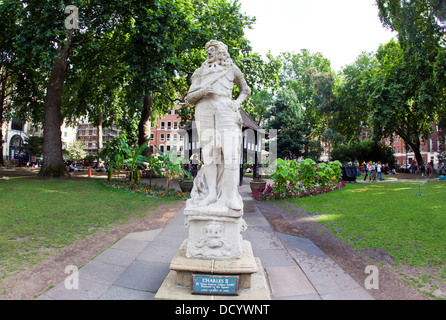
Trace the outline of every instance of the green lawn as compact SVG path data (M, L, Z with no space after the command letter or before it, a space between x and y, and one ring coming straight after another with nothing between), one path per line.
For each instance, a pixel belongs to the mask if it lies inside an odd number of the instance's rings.
M421 188L421 196L417 196L421 182L407 182L365 183L347 184L345 188L319 196L289 200L293 205L314 216L315 220L324 225L338 237L349 243L358 250L373 249L385 250L394 260L393 265L408 265L416 267L431 267L437 270L437 275L445 284L446 276L446 182L437 180L426 183Z
M96 179L84 180L65 179L57 180L42 180L33 178L17 177L12 177L8 179L0 179L0 279L21 269L34 264L78 240L101 229L105 229L112 224L124 223L135 217L142 217L154 210L161 201L173 201L171 200L149 198L143 195L114 189Z

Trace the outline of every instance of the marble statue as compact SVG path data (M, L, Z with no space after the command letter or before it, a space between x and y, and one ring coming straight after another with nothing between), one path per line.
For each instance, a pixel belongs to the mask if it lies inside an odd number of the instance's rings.
M186 217L185 224L189 229L189 234L186 257L202 259L227 259L240 258L242 251L242 241L241 232L247 229L246 224L242 218L243 212L243 201L238 191L242 135L242 120L240 114L240 106L249 96L251 92L240 70L233 62L229 55L227 46L220 41L212 40L206 44L207 60L193 73L191 86L187 95L188 103L195 105L195 121L202 153L203 164L194 181L194 186L191 192L191 198L187 202L184 212ZM233 99L234 84L238 87L240 92L237 98Z
M238 211L242 210L243 204L237 188L239 180L241 137L242 137L241 126L242 122L239 110L241 104L249 96L251 92L239 68L232 62L225 44L219 41L210 40L205 47L209 56L201 67L195 71L192 77L192 83L187 96L188 103L196 105L195 114L195 120L198 132L204 165L202 171L198 175L195 189L192 193L192 201L199 206L206 206L216 202L220 205L224 205L233 210ZM238 86L240 93L235 101L232 97L234 84Z

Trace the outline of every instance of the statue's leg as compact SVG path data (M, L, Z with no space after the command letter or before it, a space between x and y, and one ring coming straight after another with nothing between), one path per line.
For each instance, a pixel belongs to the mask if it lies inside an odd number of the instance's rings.
M226 204L228 208L238 211L243 208L243 201L239 193L237 188L239 180L239 168L233 169L234 168L228 169L230 168L225 167L224 176L224 184L223 188L224 196L226 199Z
M215 163L210 163L212 164L204 165L204 173L208 188L208 194L204 199L199 202L199 206L206 206L217 201L217 190L216 186L217 182L217 168Z
M224 160L223 191L223 198L226 202L226 204L229 208L237 211L243 209L243 201L238 192L239 177L240 149L240 142L239 131L235 128L223 130L223 152Z
M208 191L207 195L204 192L204 198L198 202L198 206L206 206L217 201L217 163L214 152L216 136L215 135L215 117L214 117L212 105L205 105L206 108L200 108L196 110L196 123L199 136L200 146L202 149L203 165L204 163L203 171ZM206 109L206 112L202 111Z

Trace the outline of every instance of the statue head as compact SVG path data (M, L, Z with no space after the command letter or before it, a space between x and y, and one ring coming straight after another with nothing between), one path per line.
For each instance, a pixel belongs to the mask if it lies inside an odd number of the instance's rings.
M206 43L205 48L208 53L208 59L205 61L209 64L215 63L216 62L220 63L225 64L231 63L232 61L228 52L228 48L223 42L215 40L210 40L210 41Z

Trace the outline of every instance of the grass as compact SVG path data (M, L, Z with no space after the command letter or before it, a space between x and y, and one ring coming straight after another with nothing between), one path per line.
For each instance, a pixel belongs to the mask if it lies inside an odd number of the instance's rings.
M132 218L142 217L155 210L160 202L173 200L150 198L144 195L113 189L97 179L81 180L62 179L58 180L45 180L21 177L12 177L8 179L0 179L0 279L5 277L41 261L46 257L87 236L112 225L126 223Z
M383 250L393 259L393 264L397 266L405 265L422 268L434 268L436 272L435 276L444 284L446 280L446 183L442 181L431 181L421 186L421 196L417 196L421 182L358 183L354 184L347 184L345 188L316 197L294 199L289 201L297 207L314 216L315 220L324 225L334 234L352 245L355 249L360 250L374 249ZM420 275L420 280L427 279L427 275Z

